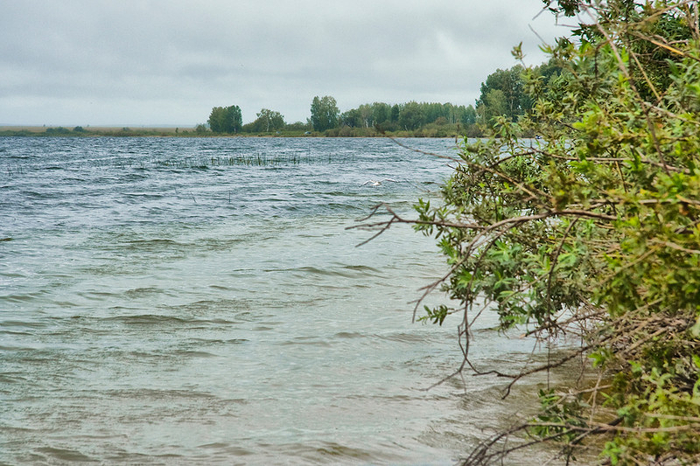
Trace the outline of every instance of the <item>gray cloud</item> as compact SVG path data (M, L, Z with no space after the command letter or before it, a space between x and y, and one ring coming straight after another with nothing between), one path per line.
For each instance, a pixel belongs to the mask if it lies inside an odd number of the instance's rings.
M544 58L537 50L540 41L528 27L532 25L546 40L566 33L547 13L532 21L542 5L541 0L496 0L485 2L459 0L352 1L287 0L140 1L106 1L68 0L57 2L26 0L3 6L0 29L0 123L35 124L192 124L205 121L212 106L239 104L247 122L263 107L280 111L288 121L306 120L313 95L334 95L343 111L369 101L404 102L412 99L471 104L478 95L479 85L493 69L513 66L510 48L522 41L530 62L537 64Z

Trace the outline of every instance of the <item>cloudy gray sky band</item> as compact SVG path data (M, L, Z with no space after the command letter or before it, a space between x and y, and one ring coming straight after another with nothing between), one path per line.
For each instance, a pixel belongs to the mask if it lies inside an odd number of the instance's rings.
M546 41L567 33L548 12L537 16L542 7L541 0L401 0L344 1L324 0L204 0L200 1L122 0L65 0L61 1L7 0L0 1L0 124L65 125L192 125L206 121L212 106L240 105L245 123L252 120L262 107L281 112L287 122L306 121L313 96L333 95L342 111L376 101L400 103L412 100L474 104L481 82L494 70L516 64L509 51L522 40L528 64L538 64L544 59L537 34Z

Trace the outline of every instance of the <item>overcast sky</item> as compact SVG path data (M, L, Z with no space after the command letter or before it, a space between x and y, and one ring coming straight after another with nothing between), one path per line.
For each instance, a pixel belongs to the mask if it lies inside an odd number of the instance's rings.
M313 96L335 96L341 112L375 100L393 104L411 101L450 102L457 104L474 104L481 83L493 70L508 68L516 64L509 51L522 40L527 64L537 64L545 59L538 49L541 41L531 28L548 43L568 30L555 24L554 16L545 12L535 19L542 6L542 0L204 0L196 1L167 0L2 0L0 12L0 125L171 125L192 126L206 121L213 106L240 105L244 122L251 122L262 107L281 112L287 122L306 121Z

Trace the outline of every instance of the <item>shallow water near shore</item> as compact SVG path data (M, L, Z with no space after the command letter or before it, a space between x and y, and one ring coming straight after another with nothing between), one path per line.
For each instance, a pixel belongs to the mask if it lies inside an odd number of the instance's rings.
M511 414L492 404L500 398L503 381L468 377L425 391L460 364L453 326L411 324L412 301L421 296L420 288L447 271L433 240L400 225L358 248L373 233L349 228L381 202L410 217L412 204L420 197L430 198L451 170L444 159L406 150L388 139L330 139L0 138L0 319L0 464L61 464L87 461L115 464L450 464ZM532 342L501 337L495 331L477 329L473 357L504 370L517 370L530 355ZM455 155L454 140L405 140L414 148L446 155ZM433 305L446 299L438 295L428 298Z

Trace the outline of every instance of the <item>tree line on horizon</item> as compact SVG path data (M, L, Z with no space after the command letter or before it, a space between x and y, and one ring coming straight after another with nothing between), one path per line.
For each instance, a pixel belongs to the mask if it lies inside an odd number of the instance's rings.
M282 113L264 108L258 112L254 121L244 124L240 107L236 105L225 107L214 107L206 124L197 124L196 133L210 132L221 134L304 132L333 136L368 136L386 133L410 136L444 137L456 135L471 137L483 137L500 116L514 122L531 111L535 100L527 91L523 74L524 69L520 64L506 70L499 69L489 75L481 85L480 96L473 105L455 105L451 103L423 102L412 101L399 104L380 102L363 104L356 108L341 112L333 96L314 97L310 107L310 117L304 122L286 123ZM554 60L534 68L535 72L546 82L553 81L562 71Z
M339 108L336 100L333 96L314 97L310 106L310 117L304 122L287 123L280 112L265 108L260 109L253 121L244 124L241 108L237 105L213 107L206 123L196 124L194 135L278 134L285 135L311 134L325 136L377 136L386 133L394 136L439 137L467 136L471 138L486 137L500 117L515 122L531 113L536 99L528 92L522 64L504 70L498 69L487 76L486 80L481 83L480 94L474 105L457 105L449 103L411 101L404 103L393 104L382 102L367 103L343 112ZM98 134L121 135L148 135L154 132L122 128L121 132L105 131L101 132L77 126L73 131L60 127L46 129L45 136L84 136ZM556 60L550 61L532 69L549 87L563 71ZM9 135L33 135L38 134L24 130L2 132ZM174 133L183 136L193 135L189 130L178 131Z
M311 134L321 136L378 136L385 133L393 136L436 137L466 136L471 138L486 137L501 116L515 123L532 112L535 98L528 93L524 73L525 69L521 64L505 70L497 69L481 83L480 94L474 105L457 105L450 103L412 101L392 104L384 102L367 103L343 112L339 108L336 100L333 96L314 97L310 106L310 117L304 122L287 123L280 112L265 108L260 109L253 121L244 124L241 108L237 105L213 107L206 123L197 124L194 132L176 129L174 134L182 136L215 134L220 135L260 135L271 134L290 135ZM26 130L14 131L2 131L3 135L89 136L94 135L128 136L133 135L173 135L160 131L123 128L119 131L87 129L79 126L72 130L63 127L49 128L42 134ZM562 70L554 59L533 69L545 83L553 83Z
M256 119L252 122L243 125L240 107L236 105L228 107L214 107L206 124L197 124L196 131L200 133L210 131L214 133L225 134L287 132L313 132L331 136L368 135L369 132L413 132L429 125L446 129L449 125L454 131L458 126L468 127L476 123L476 111L473 106L455 105L448 103L420 103L413 101L401 104L390 104L382 102L363 104L356 108L341 112L334 97L330 96L315 96L311 104L310 115L306 122L286 123L283 116L279 112L264 108L256 114Z

